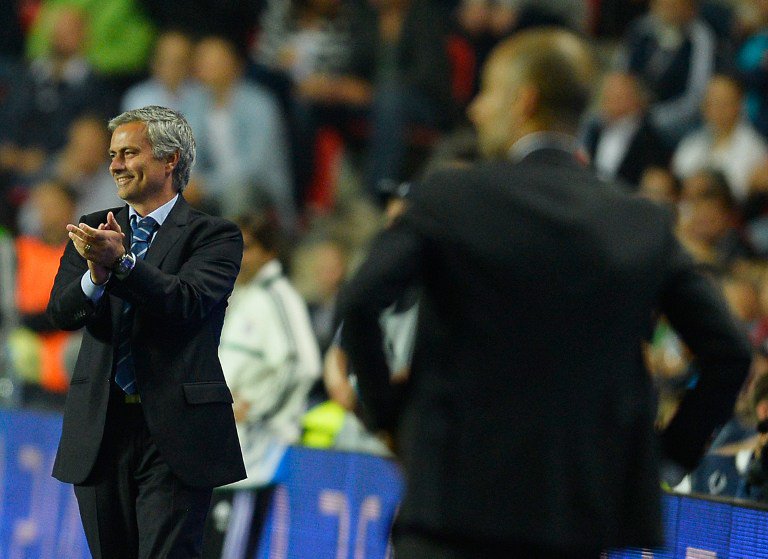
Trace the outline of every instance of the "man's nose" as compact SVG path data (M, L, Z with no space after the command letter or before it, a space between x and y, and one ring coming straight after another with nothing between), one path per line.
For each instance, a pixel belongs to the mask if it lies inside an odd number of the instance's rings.
M124 168L124 162L122 158L115 156L111 161L110 163L109 170L113 173L120 170Z
M471 122L476 124L480 112L482 108L481 105L482 101L479 95L476 95L471 101L468 105L466 109L466 114L470 122Z

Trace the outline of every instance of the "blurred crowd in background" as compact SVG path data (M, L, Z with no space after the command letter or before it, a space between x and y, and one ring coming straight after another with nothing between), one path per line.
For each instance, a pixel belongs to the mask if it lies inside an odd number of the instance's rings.
M722 287L734 312L749 331L754 345L754 367L730 424L721 432L710 451L731 460L740 476L736 488L726 490L694 475L687 481L694 490L768 500L768 481L753 466L766 437L757 431L768 412L768 344L768 0L6 0L0 7L0 356L0 400L9 405L61 411L79 341L78 333L55 331L43 312L67 237L65 226L86 213L121 204L108 169L107 119L125 110L156 104L180 110L189 120L197 140L197 160L185 196L194 206L239 222L246 240L242 276L232 298L221 353L241 424L270 426L278 442L388 453L387 446L364 431L354 418L355 391L346 374L344 353L333 341L335 295L370 239L407 201L407 185L440 167L469 165L478 156L468 116L485 57L499 40L531 26L560 25L592 38L604 69L579 137L585 160L601 176L622 181L627 190L667 205L677 213L680 239ZM645 348L649 367L659 386L659 422L669 417L679 396L697 377L683 343L661 317ZM252 443L257 462L267 455L268 437ZM256 485L269 481L269 468L252 480Z

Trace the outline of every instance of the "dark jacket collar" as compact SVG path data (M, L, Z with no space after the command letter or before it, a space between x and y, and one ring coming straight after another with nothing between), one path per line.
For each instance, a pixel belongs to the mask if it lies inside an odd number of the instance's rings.
M541 131L528 134L514 143L509 150L509 157L516 162L522 161L532 154L541 151L559 151L572 157L576 154L578 146L578 141L576 137L566 134L550 131Z
M157 233L153 239L146 256L146 261L154 264L159 265L171 246L175 243L181 233L180 228L186 225L190 217L190 207L183 196L179 194L179 197L162 226L158 229ZM130 231L128 205L126 204L116 213L116 218L122 230L125 231ZM127 252L130 248L130 235L126 234L124 241L124 246Z

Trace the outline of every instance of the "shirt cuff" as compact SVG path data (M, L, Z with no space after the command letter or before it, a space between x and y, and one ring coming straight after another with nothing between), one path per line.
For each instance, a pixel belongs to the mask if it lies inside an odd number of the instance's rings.
M105 290L106 281L102 284L98 285L93 282L89 271L86 271L81 279L81 287L85 295L95 304L100 300Z

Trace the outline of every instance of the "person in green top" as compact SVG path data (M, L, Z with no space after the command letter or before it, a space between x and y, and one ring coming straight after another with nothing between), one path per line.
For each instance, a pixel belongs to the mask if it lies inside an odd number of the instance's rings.
M87 16L89 33L85 56L99 74L109 77L113 77L137 74L144 71L156 33L156 29L136 0L44 0L41 11L27 36L26 53L31 60L43 56L49 51L51 42L51 31L59 11L64 8L79 8Z

